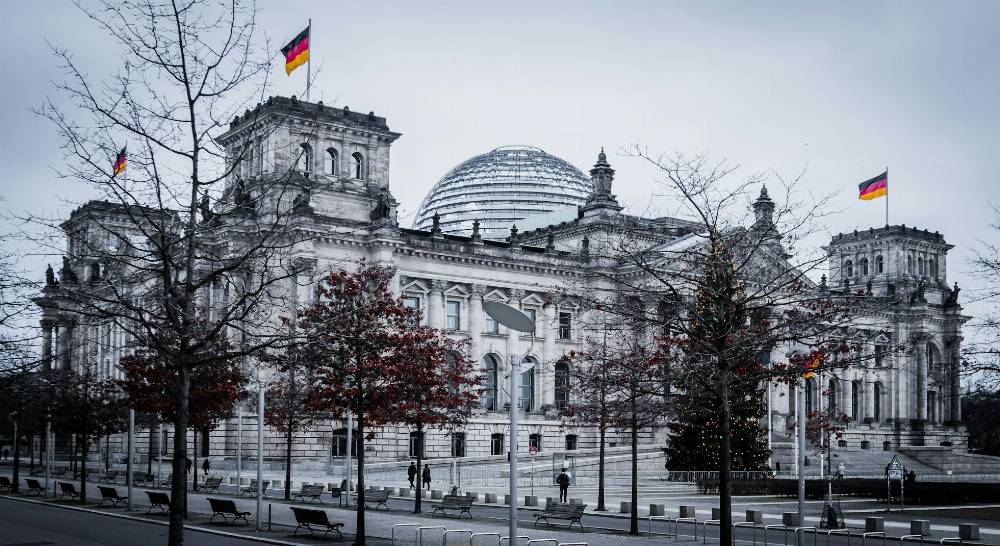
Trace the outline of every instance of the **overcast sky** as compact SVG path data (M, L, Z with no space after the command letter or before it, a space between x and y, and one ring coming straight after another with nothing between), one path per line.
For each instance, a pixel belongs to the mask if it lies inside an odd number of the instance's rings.
M635 141L661 151L705 152L740 163L744 173L772 169L791 177L807 165L806 185L818 192L842 189L837 205L844 212L828 221L834 233L884 224L884 201L858 202L856 183L890 168L891 222L941 231L952 245L949 277L969 286L966 260L978 237L997 238L988 228L1000 196L996 177L1000 140L1000 49L997 45L1000 3L994 2L734 2L338 2L261 0L260 22L277 48L312 20L313 99L387 117L391 129L403 134L392 149L391 189L401 204L401 222L408 226L422 197L439 177L463 160L505 144L533 144L588 171L602 145L617 172L614 190L631 211L644 211L654 190L650 171L637 161L614 153ZM3 2L0 33L4 77L0 81L0 188L10 210L67 214L59 199L86 200L91 189L52 177L61 159L54 129L27 111L53 92L52 81L62 77L44 41L75 51L77 61L92 75L111 74L123 57L68 1ZM276 61L274 95L301 91L305 74L301 69L288 78ZM39 272L54 256L30 261Z

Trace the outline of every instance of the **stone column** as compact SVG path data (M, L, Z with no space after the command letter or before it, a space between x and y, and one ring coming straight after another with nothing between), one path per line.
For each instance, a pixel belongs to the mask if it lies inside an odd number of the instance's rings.
M42 362L44 370L50 370L52 366L52 355L53 331L54 327L50 320L41 320L42 332Z
M468 325L468 330L470 333L472 357L477 360L478 367L478 357L483 352L481 347L482 343L482 334L484 327L483 297L487 290L486 286L481 284L473 284L471 287L471 294L469 300Z
M550 304L541 309L541 316L537 318L536 339L536 345L541 341L542 349L542 357L547 369L552 372L546 375L550 376L546 383L543 393L543 404L555 405L555 375L554 362L557 356L557 351L555 345L555 340L556 336L554 328L555 318L555 306Z
M60 364L59 362L60 369L67 370L72 369L71 361L72 357L72 353L71 349L73 341L73 325L69 323L64 323L61 327L59 335L60 346L58 348L59 352Z
M443 292L445 288L445 282L436 280L431 282L431 291L430 291L427 311L428 317L428 325L433 328L439 329L443 329L444 325L444 307Z
M878 377L872 376L870 378L866 377L863 383L863 420L872 420L874 417L874 399L875 383Z
M520 364L520 359L523 357L526 346L522 347L520 340L521 333L511 329L507 329L507 354L506 371L509 373L523 373L523 368L514 368L514 364ZM515 289L510 291L510 300L507 302L510 306L520 310L520 303L524 296L524 290ZM520 396L520 390L525 384L520 376L518 379L518 392L510 393L510 401L514 404L518 403Z
M951 359L951 364L949 372L951 378L950 391L951 422L958 423L962 421L961 410L961 344L963 340L963 336L955 336L952 346ZM940 264L939 269L942 275L945 270Z
M927 365L925 356L926 350L926 342L922 336L915 338L916 374L916 411L912 417L917 418L923 421L927 421Z

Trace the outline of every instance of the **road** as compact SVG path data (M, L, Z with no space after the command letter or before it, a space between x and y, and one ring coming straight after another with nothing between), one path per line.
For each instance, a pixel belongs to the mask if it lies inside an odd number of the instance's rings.
M167 529L164 525L142 522L43 505L16 501L0 497L0 544L41 546L46 545L75 546L133 546L139 544L166 544ZM257 545L261 543L188 530L185 533L185 546L235 546Z

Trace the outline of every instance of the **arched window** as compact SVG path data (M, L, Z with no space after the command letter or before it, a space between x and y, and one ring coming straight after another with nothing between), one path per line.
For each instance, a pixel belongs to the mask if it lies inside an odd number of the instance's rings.
M846 278L850 278L854 276L854 272L853 263L850 259L845 264L845 268Z
M338 429L333 432L332 436L331 455L335 457L347 457L347 429ZM350 452L352 457L357 455L357 430L354 430L351 440L351 450Z
M814 380L810 378L805 381L805 390L804 394L805 398L805 410L807 413L814 410L814 403L813 393L815 386Z
M557 409L564 409L569 401L570 377L568 364L564 362L558 362L555 366L554 388L555 394L555 404Z
M875 382L873 389L873 417L875 422L877 423L881 421L881 401L883 389L881 382Z
M535 374L536 362L531 356L521 365L522 371L520 377L520 390L518 402L518 406L525 411L529 412L534 410L535 388Z
M483 390L481 398L481 403L483 408L489 411L497 410L497 382L499 363L498 359L494 356L488 354L483 357L482 364L482 370L484 377L482 386Z
M925 273L924 265L924 261L922 257L921 257L917 259L918 269L918 275L923 276Z
M355 179L363 179L363 169L364 159L363 155L359 152L352 153L353 163L353 173Z
M296 169L301 172L307 173L311 172L312 166L312 149L310 145L306 143L302 143L300 146L300 151L299 158Z
M868 258L863 258L860 263L861 269L861 275L864 276L868 276L869 274L869 262Z
M876 274L884 274L884 259L882 255L877 255L875 263L876 270Z
M862 416L861 400L862 400L862 381L852 381L851 400L851 417L855 420L860 420Z
M837 412L838 381L836 378L831 378L829 382L828 404L829 415L833 415Z
M451 449L451 457L466 457L466 435L462 432L456 432L452 434Z
M333 148L328 148L327 151L328 173L335 176L338 174L338 152Z
M247 147L244 163L244 178L248 178L254 175L255 156L254 149L252 145L248 144Z
M928 260L928 265L929 273L930 277L936 280L938 277L938 272L936 260L932 258Z
M415 431L411 431L409 435L409 457L424 457L424 448L423 433Z

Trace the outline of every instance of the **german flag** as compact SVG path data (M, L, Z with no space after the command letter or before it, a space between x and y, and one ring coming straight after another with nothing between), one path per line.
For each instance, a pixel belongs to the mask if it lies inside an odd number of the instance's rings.
M887 195L887 170L881 174L875 177L865 181L859 184L859 199L864 200L870 200Z
M301 32L284 47L281 50L286 62L285 65L286 75L290 75L290 73L307 62L309 58L309 45L310 27L307 28Z
M116 176L125 170L126 166L126 149L124 146L119 153L113 165L113 173L112 177Z
M811 379L814 375L815 370L820 366L821 358L820 352L817 351L810 360L806 363L804 371L801 376L806 379Z

